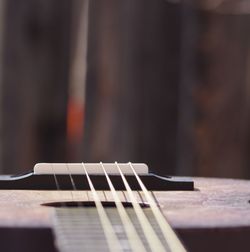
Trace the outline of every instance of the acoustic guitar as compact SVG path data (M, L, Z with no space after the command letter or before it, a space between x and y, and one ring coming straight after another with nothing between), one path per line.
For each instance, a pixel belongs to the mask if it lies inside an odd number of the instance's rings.
M35 166L32 172L15 176L0 176L0 251L46 251L50 252L107 251L239 251L249 251L248 241L250 236L250 182L241 180L192 178L161 177L149 172L146 164L119 163L98 163L54 164L42 163Z

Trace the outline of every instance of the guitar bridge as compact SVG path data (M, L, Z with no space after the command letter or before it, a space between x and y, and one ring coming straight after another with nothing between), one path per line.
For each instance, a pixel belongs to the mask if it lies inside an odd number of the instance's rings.
M130 168L130 163L103 163L101 166L100 163L40 163L35 165L33 171L23 175L17 175L13 176L6 175L0 176L0 189L42 190L88 190L90 189L88 184L87 177L83 168L84 166L91 179L96 190L109 190L109 186L103 171L102 166L103 165L113 184L116 190L125 190L124 184L117 168L117 164L130 185L132 190L141 190L141 189L133 172ZM155 191L182 190L193 190L194 186L193 181L185 178L171 177L169 176L163 177L149 172L146 164L136 163L132 163L134 170L138 175L148 190ZM72 182L75 188L72 187Z

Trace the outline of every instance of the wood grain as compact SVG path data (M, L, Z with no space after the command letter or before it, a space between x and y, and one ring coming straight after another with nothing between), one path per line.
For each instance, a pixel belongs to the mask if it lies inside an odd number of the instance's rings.
M239 227L246 227L250 226L250 181L240 180L220 179L194 178L196 191L181 191L153 192L157 199L164 214L175 228L206 228ZM45 203L63 201L86 201L91 200L91 192L81 191L74 192L68 191L61 192L59 191L3 190L0 193L0 226L21 226L25 227L34 226L50 226L50 219L54 208L42 206L41 205ZM100 192L100 196L102 200L112 200L111 192ZM124 200L124 196L121 192L120 197ZM138 201L140 198L137 193Z
M163 213L167 218L169 222L181 237L187 247L191 251L234 251L239 248L242 251L246 251L250 233L250 181L242 180L203 178L194 178L195 186L195 191L180 191L154 192L156 198L159 203ZM65 191L42 191L2 190L0 193L0 230L9 231L18 229L20 230L32 228L34 230L40 229L47 230L52 228L52 222L54 207L41 206L41 204L52 202L65 201L72 201L87 200L91 200L91 196L90 192L82 191L75 192ZM110 192L99 192L101 197L104 201L112 199ZM121 191L120 195L125 200L124 194ZM137 193L138 200L141 200L141 196Z

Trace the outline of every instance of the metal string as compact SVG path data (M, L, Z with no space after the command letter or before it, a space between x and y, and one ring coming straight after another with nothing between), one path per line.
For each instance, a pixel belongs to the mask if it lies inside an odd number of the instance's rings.
M104 198L107 203L108 200L107 196L104 190L103 192Z
M105 234L107 243L110 250L111 251L122 251L122 249L117 236L110 221L98 195L93 185L86 168L83 162L82 164L83 168L85 172L86 178L87 176L88 183L92 193L96 207L96 208L98 212L101 224Z
M66 163L66 165L68 172L69 176L72 186L73 190L76 190L75 184L72 177L70 170L68 166L68 163ZM72 199L72 203L74 200L73 193L70 189L70 191Z
M66 165L69 175L73 190L73 191L77 191L76 186L74 180L70 171L70 169L68 165L68 163L66 163ZM83 205L81 202L77 201L77 203L78 207L84 206ZM73 192L71 190L72 201L74 202Z
M137 191L138 194L142 203L145 205L146 205L146 204L142 196L140 191Z
M113 184L110 179L109 175L108 175L102 162L100 162L100 166L101 165L106 178L108 183L117 209L128 239L128 240L133 251L146 251L146 249L141 240L138 233L135 228L122 203L117 192L114 187Z
M171 251L185 252L186 250L167 221L158 207L154 199L145 186L136 172L131 162L128 163L134 174L141 188L164 237ZM165 251L165 249L141 208L134 195L128 183L117 162L115 162L123 181L139 222L142 227L142 229L152 251ZM145 251L145 248L140 238L136 237L138 234L135 229L128 215L105 169L103 163L100 162L112 193L116 205L125 230L132 249L135 250ZM117 236L107 215L99 197L94 187L84 164L82 163L93 197L109 248L112 251L122 250ZM52 163L51 165L53 174L57 190L60 191L60 186ZM73 189L76 190L76 186L67 163L67 166L70 179ZM63 201L60 205L66 206ZM73 195L71 190L72 201L73 199Z
M127 197L124 191L122 191L125 201L128 202Z
M74 191L75 189L76 191L76 186L71 173L70 170L69 165L68 167L68 163L66 163L67 171L68 169L70 180Z
M158 224L171 251L178 252L186 252L186 250L171 227L159 209L156 203L153 198L149 193L145 186L138 175L137 174L131 162L127 163L129 164L141 188L150 206L156 220Z
M162 251L166 251L166 250L160 240L152 226L148 220L140 205L137 201L128 183L117 162L115 162L115 163L120 174L124 184L129 196L131 202L141 226L145 236L147 240L152 251L158 252Z
M60 188L56 175L54 170L53 163L51 163L51 166L54 178L56 186L56 189L59 190L60 190Z
M53 163L51 163L51 166L53 174L54 179L56 186L57 191L60 191L61 190L60 187L58 180L56 176L56 174L54 170ZM66 207L65 203L63 201L59 201L62 202L59 204L63 207Z

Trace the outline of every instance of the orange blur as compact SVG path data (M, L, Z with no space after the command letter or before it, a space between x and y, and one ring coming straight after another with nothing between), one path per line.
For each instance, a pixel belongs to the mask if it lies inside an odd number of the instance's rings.
M84 107L82 103L78 103L72 100L69 100L67 110L67 137L68 141L72 142L76 142L77 140L81 141L83 135L84 115Z

